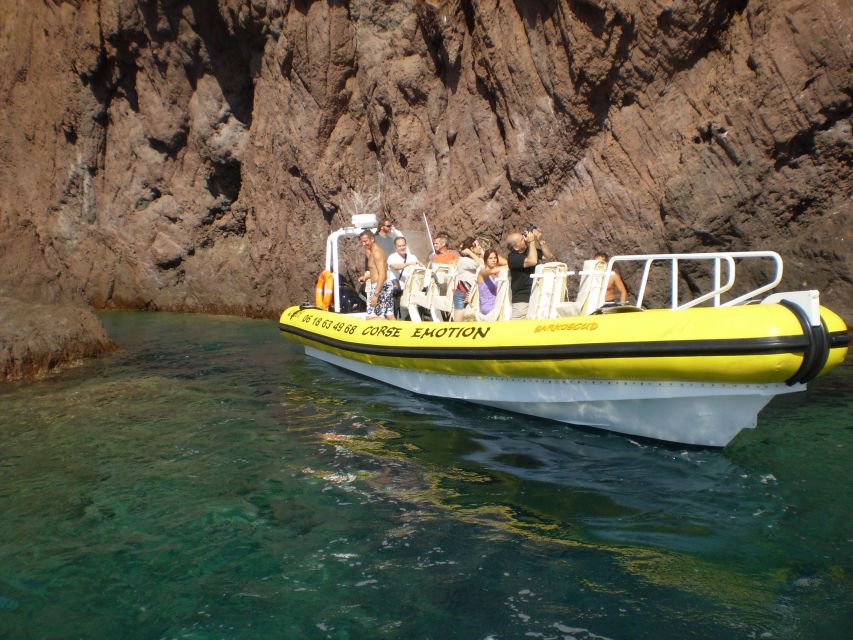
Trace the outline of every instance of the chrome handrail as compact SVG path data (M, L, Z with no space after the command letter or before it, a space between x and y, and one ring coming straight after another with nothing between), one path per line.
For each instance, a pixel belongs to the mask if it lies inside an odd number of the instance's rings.
M637 306L642 306L650 274L652 263L665 261L670 263L670 309L675 310L687 309L712 299L714 307L736 306L755 298L761 294L774 288L781 282L783 271L782 257L774 251L744 251L736 252L680 253L629 255L613 256L609 261L605 273L606 283L617 263L643 263L642 274L636 301ZM726 302L722 302L722 295L733 287L736 277L736 260L753 259L772 259L775 265L775 273L770 281ZM685 303L679 305L679 267L683 262L713 261L713 285L712 289ZM604 286L599 295L598 307L603 306L607 287ZM725 281L723 281L723 264L726 268Z

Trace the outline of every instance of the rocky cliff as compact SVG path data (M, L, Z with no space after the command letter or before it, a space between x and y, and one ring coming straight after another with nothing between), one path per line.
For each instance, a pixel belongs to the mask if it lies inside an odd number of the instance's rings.
M94 306L273 315L286 304L307 299L329 230L344 225L352 198L370 196L404 228L419 223L422 211L456 238L475 233L495 242L528 220L540 225L561 259L575 266L595 247L614 252L775 249L786 259L786 287L820 289L832 307L853 318L850 251L853 84L853 15L846 0L533 0L529 1L263 0L0 0L3 22L0 38L0 216L25 222L59 266L58 271ZM3 273L5 290L23 287ZM22 227L17 222L2 228L14 236Z

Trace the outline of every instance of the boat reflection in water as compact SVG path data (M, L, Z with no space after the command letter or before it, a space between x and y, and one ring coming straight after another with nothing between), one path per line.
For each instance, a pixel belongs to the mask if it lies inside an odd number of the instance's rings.
M521 536L558 562L582 563L585 553L609 554L616 575L629 575L647 585L677 589L734 610L771 608L774 594L782 593L807 570L815 547L803 547L799 542L806 533L822 554L840 561L837 526L814 532L823 525L795 518L800 503L796 463L782 464L777 456L755 459L758 434L750 434L753 454L745 457L738 445L725 451L642 442L594 430L566 429L561 425L453 403L443 403L388 390L366 400L371 383L317 364L314 371L330 384L341 384L347 397L365 396L364 405L350 403L349 411L369 410L375 419L322 436L338 453L337 476L354 487L365 486L372 501L378 494L401 503L400 521L387 538L429 525L437 510L475 527L482 527L485 536ZM779 455L800 426L794 402L769 412L780 437L770 446ZM824 588L841 589L841 585L827 578Z

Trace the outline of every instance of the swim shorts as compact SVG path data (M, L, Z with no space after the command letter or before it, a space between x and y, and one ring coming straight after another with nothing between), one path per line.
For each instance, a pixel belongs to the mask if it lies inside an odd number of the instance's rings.
M379 293L376 307L370 306L376 284L369 280L366 285L367 309L367 318L394 316L394 307L393 284L387 279Z

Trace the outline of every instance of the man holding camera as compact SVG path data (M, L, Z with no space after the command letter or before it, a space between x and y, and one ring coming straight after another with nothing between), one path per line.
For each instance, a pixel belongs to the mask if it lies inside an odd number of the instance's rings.
M535 272L536 266L545 259L552 259L554 254L546 242L542 240L542 232L534 225L530 225L523 233L513 232L507 237L508 261L510 276L510 283L512 298L512 312L511 319L522 319L527 317L528 309L532 286L532 276Z

